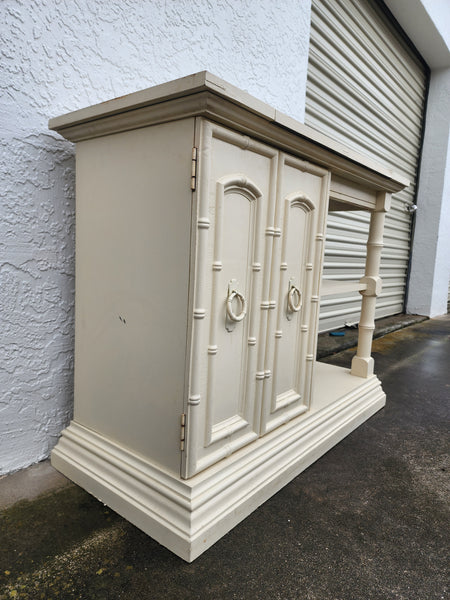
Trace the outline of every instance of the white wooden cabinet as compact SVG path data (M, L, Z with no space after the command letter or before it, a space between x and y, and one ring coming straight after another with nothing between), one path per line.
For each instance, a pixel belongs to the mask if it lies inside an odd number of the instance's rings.
M385 398L370 356L374 303L381 284L377 275L384 217L390 193L407 184L394 174L283 115L210 74L204 72L51 120L50 127L77 144L76 309L75 385L74 417L52 453L53 465L187 561L193 559L384 404ZM335 209L359 209L372 211L366 275L357 286L363 295L360 341L351 371L315 362L319 295L346 292L345 284L321 281L324 236L329 201Z

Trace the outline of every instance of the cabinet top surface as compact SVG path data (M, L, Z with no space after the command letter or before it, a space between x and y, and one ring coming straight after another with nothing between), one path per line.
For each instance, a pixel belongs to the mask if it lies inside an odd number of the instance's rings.
M279 131L294 134L306 142L362 167L376 173L390 182L394 192L410 184L405 178L390 169L332 139L318 131L303 124L205 70L188 76L94 105L50 119L49 128L56 131L71 141L79 141L107 134L152 124L156 122L155 117L160 122L173 120L185 116L210 116L215 119L223 110L218 104L212 108L211 99L218 98L226 102L227 120L233 125L233 109L240 112L240 117L242 122L242 111L265 122ZM154 116L164 104L170 108L161 116ZM188 99L192 100L189 110L180 108L181 104ZM140 117L130 117L138 113Z

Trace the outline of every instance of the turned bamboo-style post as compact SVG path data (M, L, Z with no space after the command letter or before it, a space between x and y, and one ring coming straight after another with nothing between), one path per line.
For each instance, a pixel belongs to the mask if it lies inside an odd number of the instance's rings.
M360 281L368 286L364 291L361 291L362 297L361 317L360 318L357 352L352 361L351 374L357 376L366 378L372 375L374 371L374 360L371 356L372 338L373 338L376 298L381 292L382 283L379 272L381 253L383 246L383 234L385 215L390 208L391 194L384 192L378 192L375 209L371 214L365 270L365 275Z

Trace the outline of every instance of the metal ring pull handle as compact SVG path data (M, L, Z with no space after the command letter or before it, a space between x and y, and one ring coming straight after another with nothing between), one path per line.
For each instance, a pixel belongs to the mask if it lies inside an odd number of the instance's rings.
M302 295L299 289L296 286L292 285L291 286L288 293L288 307L291 312L299 312L301 308L302 304ZM294 304L295 300L294 299L295 296L297 296L297 302L298 303Z
M228 295L226 306L227 310L227 314L230 319L235 322L239 322L243 320L246 314L247 310L247 302L244 296L240 293L234 290ZM235 314L233 310L232 303L235 298L239 300L241 304L241 311L239 315Z

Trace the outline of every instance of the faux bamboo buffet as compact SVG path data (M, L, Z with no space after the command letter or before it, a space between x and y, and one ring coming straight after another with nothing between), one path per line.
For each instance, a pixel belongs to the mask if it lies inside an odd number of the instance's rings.
M185 560L192 561L273 494L385 404L385 394L374 372L371 350L375 302L382 285L378 274L385 212L389 209L390 196L408 183L383 167L283 114L205 71L50 120L50 128L76 144L76 318L74 418L52 453L52 465ZM362 210L371 212L365 276L358 282L321 281L327 210ZM320 297L344 292L360 290L362 305L357 353L348 369L315 362Z

